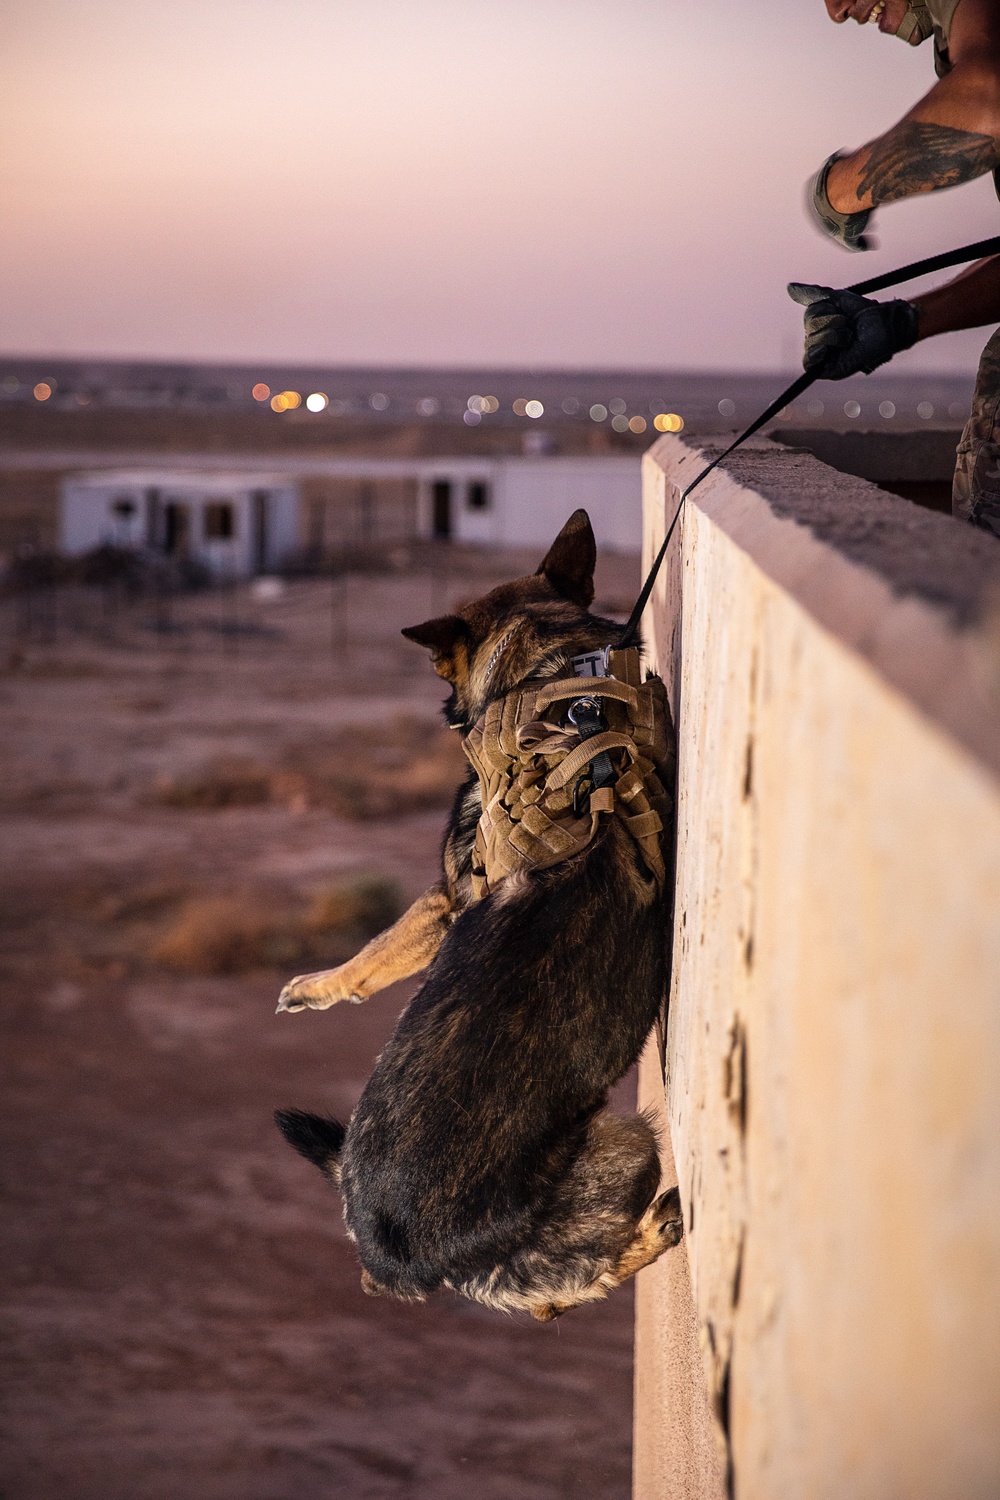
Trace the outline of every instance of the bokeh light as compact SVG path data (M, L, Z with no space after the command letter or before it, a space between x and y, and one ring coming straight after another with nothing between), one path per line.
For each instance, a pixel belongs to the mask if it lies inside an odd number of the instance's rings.
M647 424L644 418L640 415L633 415L628 421L628 429L635 434L645 433Z
M918 404L916 409L918 417L924 420L930 420L934 415L934 408L933 404L927 401L923 401Z
M318 392L314 392L309 395L306 400L306 407L308 411L315 413L323 411L328 405L328 398L324 393Z
M596 403L590 407L589 415L594 422L603 422L608 417L608 411L607 407L600 403Z
M440 411L440 401L434 397L424 397L417 401L417 410L420 415L428 417L435 415Z
M382 412L386 411L389 405L389 398L385 393L377 392L370 395L370 405L372 409L378 412Z
M844 406L844 412L847 417L854 419L861 415L861 406L856 400L848 400Z
M573 397L568 397L563 400L562 405L562 409L565 414L569 416L576 415L580 408L580 401Z
M53 392L53 388L51 384L47 382L39 382L34 387L33 393L36 400L41 401L49 400Z
M262 403L268 401L271 394L270 387L263 383L257 383L252 388L251 394L255 400Z
M290 390L279 393L272 398L270 404L273 411L280 412L295 410L302 404L302 397L298 392Z
M627 404L622 398L614 398L608 402L608 408L611 413L616 416L623 415L627 409Z
M613 416L611 424L614 431L619 433L623 433L629 430L629 419L620 413Z
M512 404L512 410L515 415L522 416L526 415L527 400L523 398L516 398Z
M683 430L684 421L677 413L660 413L655 417L653 425L658 432L679 432Z
M890 419L894 417L896 413L896 408L894 403L888 400L881 402L878 409L881 416L885 419Z
M721 416L725 418L730 418L734 416L736 408L734 402L728 398L724 398L718 402L718 411Z
M532 419L539 419L544 413L544 407L542 402L536 399L533 399L526 402L525 407L525 415Z

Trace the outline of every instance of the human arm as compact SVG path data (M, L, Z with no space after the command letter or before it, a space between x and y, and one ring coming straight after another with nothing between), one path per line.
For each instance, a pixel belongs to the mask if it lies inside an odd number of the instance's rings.
M1000 0L960 0L953 16L949 38L950 71L890 130L857 150L838 158L830 167L825 184L829 204L840 214L862 213L884 203L968 181L1000 166Z
M805 332L804 367L828 379L841 379L859 372L870 373L897 353L920 340L950 331L1000 321L1000 256L975 263L951 282L907 301L897 299L881 302L844 290L792 283L788 293L805 308Z

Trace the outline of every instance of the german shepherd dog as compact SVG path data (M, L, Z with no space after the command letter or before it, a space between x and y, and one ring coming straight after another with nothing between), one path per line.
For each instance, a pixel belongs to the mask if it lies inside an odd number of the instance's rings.
M548 868L510 876L479 901L473 900L469 865L482 796L472 771L456 799L442 849L442 876L400 920L339 968L295 978L282 990L278 1012L360 1002L395 981L427 969L426 981L403 1013L347 1125L291 1109L275 1116L285 1139L341 1188L348 1231L357 1245L365 1291L419 1302L443 1286L501 1311L528 1311L541 1322L600 1297L679 1241L683 1227L676 1188L657 1197L660 1171L655 1134L644 1116L618 1117L606 1109L608 1090L635 1063L657 1016L665 981L665 927L668 899L645 874L635 845L617 817L608 818L582 852ZM431 652L434 668L452 687L444 711L448 724L465 736L491 702L527 678L571 676L573 656L619 642L624 627L589 613L597 548L587 513L578 509L562 530L535 575L509 582L451 614L402 631Z

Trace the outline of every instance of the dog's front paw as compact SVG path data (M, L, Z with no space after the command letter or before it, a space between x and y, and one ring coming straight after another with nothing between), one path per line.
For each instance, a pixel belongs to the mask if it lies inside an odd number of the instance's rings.
M366 998L357 992L356 982L351 979L348 964L334 969L295 977L282 989L276 1010L278 1014L285 1012L294 1013L308 1008L322 1010L341 1002L359 1004Z
M675 1247L682 1238L684 1233L683 1212L678 1188L675 1186L662 1194L653 1203L651 1211L655 1218L664 1249Z

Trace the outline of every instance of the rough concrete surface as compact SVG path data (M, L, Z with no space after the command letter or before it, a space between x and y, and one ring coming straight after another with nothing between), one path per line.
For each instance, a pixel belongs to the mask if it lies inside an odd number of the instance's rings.
M686 509L676 559L646 618L652 657L661 662L679 708L678 867L666 1095L706 1381L731 1451L734 1493L742 1500L994 1497L1000 1484L1000 1325L996 1292L1000 1267L1000 784L989 757L977 758L953 734L950 707L933 719L941 664L952 651L955 677L968 682L962 637L990 644L937 603L931 558L922 563L929 586L885 587L895 548L878 540L899 506L915 531L966 548L964 529L873 493L868 539L851 549L850 528L867 529L854 501L844 527L811 520L814 462L760 451L703 486ZM667 440L646 463L647 551L655 545L677 489L704 459ZM918 706L900 690L899 663L914 629L937 655ZM942 597L959 588L948 557L941 558ZM825 479L816 506L835 507L839 481ZM654 1406L636 1413L637 1428L663 1417Z

